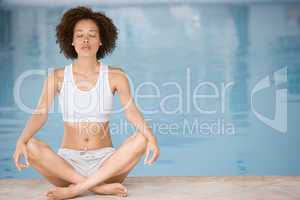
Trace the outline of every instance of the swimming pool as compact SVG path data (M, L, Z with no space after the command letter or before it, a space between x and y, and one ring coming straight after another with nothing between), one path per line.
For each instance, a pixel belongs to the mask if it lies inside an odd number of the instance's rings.
M119 38L116 51L103 62L120 66L128 73L137 103L157 137L161 148L161 156L155 165L147 167L140 163L130 175L137 176L169 176L270 175L300 175L300 144L299 126L300 94L300 3L255 3L234 4L166 3L145 5L93 6L98 10L102 10L112 18L119 29ZM66 7L45 7L17 6L0 6L0 55L1 59L0 100L0 178L21 178L40 177L31 168L18 173L11 159L17 139L30 115L28 111L36 104L42 88L42 84L48 68L60 67L71 62L61 55L55 42L55 26ZM47 123L36 136L57 150L63 131L63 124L56 99ZM111 115L111 129L114 145L119 145L133 130L126 121L122 113L117 112ZM119 99L115 97L115 109L120 108Z

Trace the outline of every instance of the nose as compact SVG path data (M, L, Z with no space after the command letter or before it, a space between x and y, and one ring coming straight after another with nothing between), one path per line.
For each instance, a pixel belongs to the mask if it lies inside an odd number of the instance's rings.
M88 43L88 38L86 36L84 39L84 43Z

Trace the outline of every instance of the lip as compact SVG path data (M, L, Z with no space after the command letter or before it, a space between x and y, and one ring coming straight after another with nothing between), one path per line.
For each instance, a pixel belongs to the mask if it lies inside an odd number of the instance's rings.
M89 46L84 46L80 48L83 50L90 50L92 48Z

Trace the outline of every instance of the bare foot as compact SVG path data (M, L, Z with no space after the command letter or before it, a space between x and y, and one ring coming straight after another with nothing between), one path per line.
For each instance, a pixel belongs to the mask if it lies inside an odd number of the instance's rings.
M48 200L58 200L67 199L78 196L78 195L74 189L75 184L72 184L67 187L55 187L50 189L47 193Z
M128 195L127 190L127 188L120 183L113 183L109 184L105 184L98 186L94 187L92 190L92 192L94 192L98 194L111 195L115 195L121 197L126 197Z
M92 190L92 192L94 192L98 194L107 195L115 195L121 197L128 197L127 188L120 183L112 183L110 184L105 184L98 186L94 187ZM75 184L71 184L67 187L55 187L49 190L47 194L48 200L56 200L67 199L78 196L79 195L76 191L74 186L76 186Z

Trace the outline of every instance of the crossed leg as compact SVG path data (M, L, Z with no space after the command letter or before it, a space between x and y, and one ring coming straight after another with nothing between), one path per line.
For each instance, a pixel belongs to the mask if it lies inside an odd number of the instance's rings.
M27 144L27 148L29 156L29 161L32 167L42 174L47 180L53 184L58 187L66 187L71 185L69 184L77 184L83 182L88 178L77 173L72 166L59 156L46 144L39 140L32 138ZM121 184L127 176L128 174L138 162L144 153L146 146L146 138L142 134L138 132L128 138L116 151L111 157L117 152L121 152L125 153L124 155L125 157L129 147L135 153L129 155L135 155L130 158L130 162L121 170L113 175L109 177L102 182L89 189L91 191L100 194L115 194L121 196L127 193L126 188ZM103 167L104 166L109 158L103 163Z

